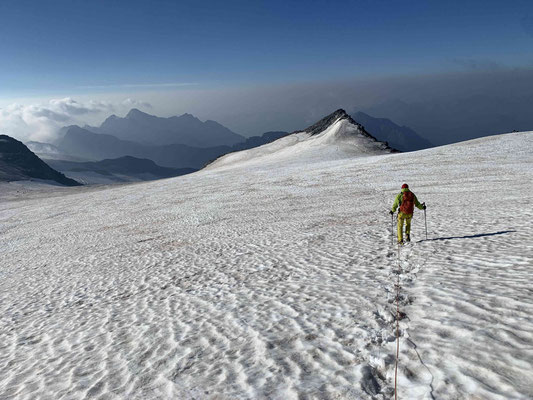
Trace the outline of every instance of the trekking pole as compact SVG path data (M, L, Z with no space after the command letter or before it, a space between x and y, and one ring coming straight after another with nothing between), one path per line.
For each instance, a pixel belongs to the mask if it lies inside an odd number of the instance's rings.
M428 240L427 229L427 224L426 211L426 207L425 209L424 207L425 226L426 236L426 240ZM425 207L425 202L424 204L423 202L424 206Z
M391 214L391 242L393 246L394 244L394 214Z

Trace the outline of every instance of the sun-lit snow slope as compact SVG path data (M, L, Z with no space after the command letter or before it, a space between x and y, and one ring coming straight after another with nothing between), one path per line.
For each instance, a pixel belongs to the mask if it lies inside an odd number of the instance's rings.
M313 159L293 157L274 163L244 162L167 180L103 189L74 188L40 195L36 191L0 202L0 399L161 399L390 399L393 395L395 340L395 282L401 270L401 311L407 315L400 323L399 399L533 399L533 232L531 198L533 191L533 133L514 133L404 154L357 157L319 151ZM391 244L390 206L402 183L407 181L420 200L427 203L429 240L425 242L423 213L417 210L413 222L413 245L401 249L399 270L396 247Z
M286 161L292 161L297 163L318 161L326 158L331 160L353 156L365 156L389 153L391 149L387 147L385 143L378 141L371 137L358 126L352 123L351 119L339 118L324 130L317 134L313 134L303 131L286 136L275 141L252 149L231 153L221 157L209 165L207 169L238 165L242 166L244 162L248 164L259 164L264 166L268 164Z

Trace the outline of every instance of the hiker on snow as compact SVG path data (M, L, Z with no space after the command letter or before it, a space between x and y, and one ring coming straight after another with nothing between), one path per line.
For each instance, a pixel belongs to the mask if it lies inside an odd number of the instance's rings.
M410 243L410 233L411 221L415 205L418 209L425 210L426 208L425 203L420 203L414 193L410 191L407 184L403 184L401 192L396 197L390 213L392 216L399 206L397 229L398 243L403 245L403 225L405 220L405 227L406 241Z

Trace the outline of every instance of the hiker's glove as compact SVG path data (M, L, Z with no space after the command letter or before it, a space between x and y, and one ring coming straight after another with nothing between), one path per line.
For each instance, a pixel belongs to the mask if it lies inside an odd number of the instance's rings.
M423 209L426 210L426 206L427 205L423 204Z
M392 210L388 213L390 213L390 215L394 215L394 212Z

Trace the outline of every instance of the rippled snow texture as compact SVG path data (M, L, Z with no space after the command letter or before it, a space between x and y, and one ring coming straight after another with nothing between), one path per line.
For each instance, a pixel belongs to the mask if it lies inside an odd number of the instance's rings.
M235 164L168 180L114 187L74 188L4 198L0 205L0 399L389 399L393 395L395 342L394 284L399 271L402 286L401 309L407 315L401 322L399 393L401 399L533 399L533 210L532 133L518 133L481 139L412 153L354 157L341 146L327 144L296 155ZM391 240L390 206L402 183L407 181L420 200L428 203L427 218L430 240L425 241L423 212L415 211L412 238L415 243L402 249L399 261Z

